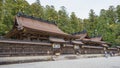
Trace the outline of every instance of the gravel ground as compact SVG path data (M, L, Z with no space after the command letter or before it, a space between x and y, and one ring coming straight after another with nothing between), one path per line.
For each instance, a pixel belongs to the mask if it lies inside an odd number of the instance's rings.
M26 63L18 64L3 65L0 66L0 68L120 68L120 57L118 56L116 57L112 57L104 58L106 57L92 58L86 58L80 59L68 60L54 61L39 62Z

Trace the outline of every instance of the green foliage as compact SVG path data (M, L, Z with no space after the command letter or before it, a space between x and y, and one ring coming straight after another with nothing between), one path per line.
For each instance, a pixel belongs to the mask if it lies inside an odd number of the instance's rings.
M72 30L73 30L72 33L80 31L79 27L80 29L81 25L80 27L80 21L76 16L74 12L72 12L70 16L70 22Z
M45 14L43 15L45 15L45 19L51 21L57 21L58 17L57 15L57 11L55 10L54 6L52 6L46 5L46 8L44 10Z
M0 3L0 35L4 35L5 34L9 31L10 31L11 27L12 28L14 16L20 11L25 13L30 12L28 10L29 4L24 0L1 0Z
M28 10L27 11L31 10L29 11L31 12L27 14L41 18L45 17L44 16L44 11L43 6L39 5L41 4L36 2L34 3L31 5L30 4L30 9Z
M72 29L70 23L69 17L64 6L62 6L60 10L58 12L58 18L57 23L58 25L64 32L71 33Z
M117 19L117 23L118 21L120 24L120 6L119 4L116 8Z
M15 16L18 12L22 12L26 14L41 18L47 20L51 21L55 21L60 29L67 33L71 33L78 32L83 30L87 30L88 34L92 37L100 35L102 35L103 39L104 40L111 43L115 45L120 45L120 5L116 6L118 7L110 6L106 11L105 9L101 9L100 13L101 14L97 16L92 8L89 13L89 18L87 19L83 19L83 20L77 17L75 13L73 12L69 15L67 12L65 7L63 5L60 10L56 11L54 7L54 6L45 5L47 6L45 7L41 6L40 0L36 0L35 2L30 5L27 1L23 0L0 0L0 35L5 35L11 29L13 25L13 21Z

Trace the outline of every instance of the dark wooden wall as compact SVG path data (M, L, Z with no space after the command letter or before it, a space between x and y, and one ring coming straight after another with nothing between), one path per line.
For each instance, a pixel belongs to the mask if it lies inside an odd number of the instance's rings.
M100 48L101 49L97 48L91 48L87 47L89 48L81 48L80 50L82 55L83 54L103 54L104 52L104 50Z
M30 45L24 44L12 44L8 43L10 44L6 43L2 43L2 45L0 42L0 56L21 56L34 55L48 55L52 54L52 47L51 46L37 45L32 45L28 44Z
M0 43L0 57L5 56L3 57L8 56L27 56L42 55L54 55L55 52L53 48L52 49L52 45L39 45L35 44L37 45L29 44L20 44L6 43ZM78 53L83 54L104 54L104 49L102 48L91 48L87 47L89 48L84 48L80 47L79 51L81 51ZM58 51L62 54L75 54L75 49L73 47L67 46L65 47L61 47ZM118 53L118 50L116 49L107 49L107 52L114 51L112 52Z
M119 53L118 49L107 49L108 54L109 53L111 52L115 53Z
M62 47L61 50L61 54L75 54L74 48L73 47L65 46L67 47Z

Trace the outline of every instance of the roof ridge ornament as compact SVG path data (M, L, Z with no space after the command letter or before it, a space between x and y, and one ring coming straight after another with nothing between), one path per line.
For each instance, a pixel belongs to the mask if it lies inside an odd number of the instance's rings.
M77 32L71 34L73 35L82 34L84 34L88 32L85 30L81 31Z
M24 15L22 12L18 12L17 15L19 17L23 15Z

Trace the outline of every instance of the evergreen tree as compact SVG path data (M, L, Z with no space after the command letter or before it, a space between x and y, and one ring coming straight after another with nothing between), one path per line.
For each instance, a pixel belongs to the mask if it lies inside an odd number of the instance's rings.
M57 12L54 7L55 6L50 6L46 5L45 12L45 19L51 21L55 21L56 22L58 18Z
M117 23L120 23L120 6L119 4L116 8L117 18Z
M40 18L44 18L44 10L43 6L39 5L41 4L36 2L31 5L30 6L30 11L31 11L29 15L33 15L32 16Z
M120 45L120 13L120 5L116 6L118 7L111 6L107 9L101 9L100 13L101 14L97 16L92 8L90 11L88 19L81 19L76 16L75 12L72 12L69 17L69 14L67 12L65 7L63 6L59 9L61 10L56 11L53 5L52 6L46 5L46 7L43 7L40 2L40 0L35 0L37 1L31 4L31 5L25 0L0 0L0 35L4 35L11 30L12 27L14 22L13 20L15 16L18 12L23 12L25 14L31 15L36 17L51 21L55 21L60 29L67 33L72 33L84 30L88 30L87 31L89 35L89 36L93 36L93 37L98 35L102 35L103 39L104 40L111 43L115 45Z
M40 0L36 0L36 3L41 6Z
M58 21L58 26L64 31L68 33L72 33L73 30L72 29L70 23L69 17L66 11L66 9L63 5L60 10L58 12L58 18L57 23Z
M73 29L72 33L77 32L81 31L80 30L79 27L80 29L80 21L77 17L73 11L70 16L70 20L71 28Z

